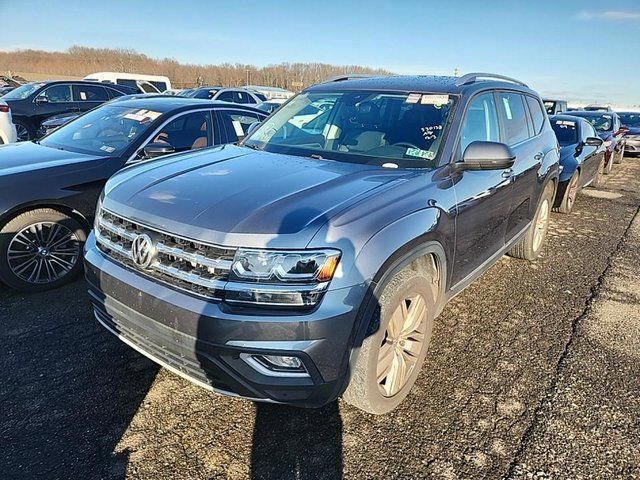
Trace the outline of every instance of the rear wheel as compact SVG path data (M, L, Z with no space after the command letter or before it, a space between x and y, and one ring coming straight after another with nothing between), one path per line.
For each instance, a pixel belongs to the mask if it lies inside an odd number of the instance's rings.
M623 146L619 153L619 154L616 158L615 163L617 164L621 164L623 161L624 156L625 146Z
M579 189L579 184L580 174L577 170L571 178L568 184L563 197L562 201L558 207L554 208L554 211L567 214L571 212L577 196Z
M611 154L608 161L604 160L606 161L605 166L603 170L603 174L605 175L609 175L611 173L613 166L615 154L615 152L611 152Z
M0 279L9 286L22 291L33 292L46 290L60 286L71 280L81 271L82 245L86 239L86 233L80 223L75 219L55 210L45 208L26 212L12 219L0 231Z
M541 253L547 235L554 192L554 185L550 182L546 187L543 193L534 218L523 238L511 248L508 254L513 257L534 261Z
M378 325L378 329L364 340L351 375L350 382L343 396L344 400L360 409L373 414L382 414L391 411L407 396L417 377L426 356L433 326L435 302L432 277L412 264L395 275L384 288L372 325Z

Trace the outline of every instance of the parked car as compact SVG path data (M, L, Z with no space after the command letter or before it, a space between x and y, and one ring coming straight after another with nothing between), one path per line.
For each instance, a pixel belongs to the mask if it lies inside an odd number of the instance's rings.
M156 75L136 74L121 72L96 72L85 77L83 80L125 86L137 90L139 87L143 92L150 93L159 93L172 88L169 78L165 76ZM147 83L151 85L153 90L147 89L142 86Z
M10 106L4 101L0 99L0 144L5 144L12 143L17 141L17 135L16 128L13 122L12 118L12 114Z
M560 145L560 166L561 170L554 207L558 211L562 213L570 213L572 209L579 191L588 185L599 186L605 163L605 148L601 139L591 124L586 119L567 115L550 116L551 125Z
M52 81L25 84L4 95L2 99L10 106L17 131L18 141L34 140L41 123L48 118L54 115L80 113L91 109L109 100L123 95L137 92L127 87L112 85L98 85L94 82L74 81Z
M286 101L286 99L275 99L271 100L267 100L257 105L257 108L266 112L271 113L281 107Z
M0 97L1 97L7 93L15 89L17 87L11 86L4 86L0 87Z
M568 111L568 106L566 101L562 100L544 99L543 101L546 111L548 115L554 115L561 114Z
M286 100L293 97L295 94L292 92L282 88L256 85L249 85L244 88L252 91L257 92L263 95L267 101L277 99L282 100Z
M348 402L371 413L385 413L398 405L411 389L426 355L434 319L446 303L507 252L516 257L535 260L542 252L559 173L558 144L539 96L520 81L484 74L470 74L460 77L346 77L306 89L253 130L240 146L229 145L140 165L119 172L107 182L97 210L96 227L85 245L85 272L96 318L106 329L159 364L209 390L260 400L316 407L343 395ZM296 118L310 104L323 112L301 125Z
M81 270L81 248L90 228L98 196L106 179L125 166L165 154L190 150L241 140L249 125L266 117L264 112L249 107L171 97L158 97L122 101L103 105L66 124L38 142L21 142L0 147L0 281L12 287L26 291L38 291L62 285Z
M624 156L626 128L622 126L619 116L614 112L594 110L586 111L573 111L570 115L584 118L590 122L597 132L599 137L603 139L606 148L604 173L609 174L612 169L613 163L621 163Z
M620 118L623 127L627 128L627 131L625 135L625 148L624 153L636 156L640 154L640 112L634 112L630 111L628 112L617 112Z
M210 87L201 87L192 90L179 93L178 95L193 98L215 100L243 104L251 104L256 105L266 100L266 97L259 93L240 88Z

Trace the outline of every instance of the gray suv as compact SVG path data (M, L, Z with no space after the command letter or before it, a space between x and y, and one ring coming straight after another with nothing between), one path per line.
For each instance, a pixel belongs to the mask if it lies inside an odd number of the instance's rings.
M557 142L538 94L517 80L489 74L469 74L462 77L401 76L360 78L344 77L308 88L250 131L240 146L225 146L169 156L122 170L108 181L98 206L94 229L85 247L86 276L96 318L106 329L143 354L198 385L220 393L264 401L318 407L341 396L350 403L370 413L387 413L405 398L416 379L427 353L434 321L447 302L467 286L505 253L533 261L543 248L559 172Z

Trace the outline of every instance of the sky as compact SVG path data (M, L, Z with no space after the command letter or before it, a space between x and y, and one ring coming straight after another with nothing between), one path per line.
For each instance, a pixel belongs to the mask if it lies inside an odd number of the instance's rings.
M309 0L213 1L109 0L100 2L69 0L0 0L0 51L24 48L63 50L74 44L93 47L132 48L151 57L175 59L182 62L208 64L227 62L261 66L283 62L317 62L381 67L400 74L453 74L456 68L462 73L475 71L498 73L519 78L544 95L586 103L598 101L623 105L640 105L640 0L468 1L391 1Z

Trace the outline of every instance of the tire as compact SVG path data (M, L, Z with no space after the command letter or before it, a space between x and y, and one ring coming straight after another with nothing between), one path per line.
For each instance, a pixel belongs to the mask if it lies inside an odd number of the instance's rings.
M625 147L625 146L623 146L618 156L613 163L620 164L623 162Z
M565 214L569 214L572 210L574 204L579 191L580 177L580 172L576 171L570 179L565 190L562 200L559 206L553 208L553 211Z
M20 120L14 120L13 122L16 128L17 138L17 142L24 141L30 141L35 138L36 132L32 125L24 121Z
M549 224L549 213L552 209L552 205L554 192L554 185L550 182L546 186L537 208L536 213L532 222L522 239L515 244L508 253L509 256L528 260L532 261L539 257L545 243Z
M6 223L0 231L0 280L9 286L23 292L37 292L52 289L67 283L77 276L82 270L82 247L87 237L85 230L77 220L53 209L43 208L24 212Z
M590 185L590 186L595 188L600 187L604 184L603 172L605 167L605 159L603 158L599 163L597 172Z
M603 174L608 176L611 172L613 167L615 151L611 153L608 163L605 158L605 166L603 170Z
M392 410L401 403L408 394L416 379L426 356L433 326L435 306L433 283L430 276L412 263L393 277L384 288L371 324L380 327L363 341L346 390L342 396L345 401L358 408L372 414L383 414ZM410 333L397 334L398 323L391 320L398 320L406 329L408 321L417 327ZM388 369L382 368L380 355L386 353ZM382 375L387 372L378 382L379 364L382 369ZM411 311L417 316L411 317ZM408 307L403 307L410 300ZM409 354L409 344L412 350ZM422 312L421 316L415 312Z

